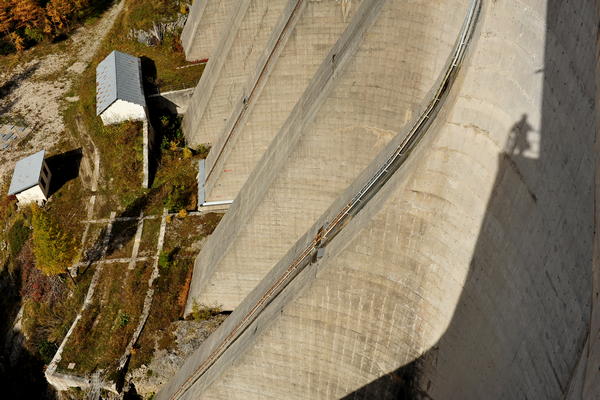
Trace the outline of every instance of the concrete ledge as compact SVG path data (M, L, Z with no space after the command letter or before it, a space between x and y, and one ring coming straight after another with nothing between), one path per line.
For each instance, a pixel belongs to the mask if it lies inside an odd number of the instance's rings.
M160 110L166 110L171 113L179 115L183 115L187 110L190 101L193 95L195 88L195 87L178 90L165 92L151 95L147 97L147 101L152 108Z

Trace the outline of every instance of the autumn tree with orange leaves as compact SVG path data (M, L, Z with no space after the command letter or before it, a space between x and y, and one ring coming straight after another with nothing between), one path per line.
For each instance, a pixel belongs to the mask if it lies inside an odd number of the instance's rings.
M0 0L0 38L3 36L11 42L18 51L24 50L26 43L30 44L46 39L50 39L71 29L72 22L76 17L85 15L85 11L90 5L90 0L52 0L48 1L32 0Z

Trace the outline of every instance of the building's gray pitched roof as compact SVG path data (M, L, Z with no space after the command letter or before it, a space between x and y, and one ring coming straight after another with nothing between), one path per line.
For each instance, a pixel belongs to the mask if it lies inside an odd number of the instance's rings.
M10 195L14 195L30 188L38 184L43 163L45 154L45 149L18 161L15 166L8 194Z
M141 59L118 51L113 51L101 62L97 65L96 74L97 94L96 94L97 116L103 112L118 99L145 106L146 104L142 86L141 71Z

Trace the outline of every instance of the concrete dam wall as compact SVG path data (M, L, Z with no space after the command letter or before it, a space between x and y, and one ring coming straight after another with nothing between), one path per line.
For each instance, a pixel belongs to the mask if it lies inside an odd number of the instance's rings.
M189 20L182 31L181 40L188 61L198 61L210 58L218 42L218 40L229 18L229 15L235 4L235 0L200 0L194 1L190 10Z
M343 36L323 62L309 86L244 186L236 200L210 239L212 243L198 257L190 297L204 304L221 304L225 310L233 310L295 242L328 207L419 108L438 77L461 27L462 17L453 18L446 22L448 10L426 6L423 2L412 2L363 3ZM448 2L449 10L461 16L465 14L467 1ZM416 15L410 12L416 5L424 9ZM406 58L414 60L411 64L401 62ZM429 48L427 52L418 51L420 47ZM388 61L374 63L375 59Z
M230 115L223 132L218 136L207 159L206 195L208 201L214 201L234 199L275 136L279 131L325 57L345 29L358 7L353 7L343 14L338 3L331 1L307 1L296 12L297 16L276 39L278 48L274 48L265 65L260 67L259 75L251 78L253 83L246 96L237 103Z
M183 128L188 142L193 145L213 142L223 130L230 111L234 104L246 96L248 76L255 71L255 66L265 55L271 34L276 27L281 30L293 16L301 0L241 0L235 2L229 19L222 31L217 45L191 100L190 110L183 119Z
M597 364L586 356L592 307L594 213L596 40L598 15L595 1L480 1L431 2L390 0L365 0L353 12L347 27L317 70L198 259L190 299L219 302L235 310L156 397L160 399L298 398L391 399L403 398L466 399L530 398L535 399L596 398ZM339 64L331 67L332 54L340 55Z

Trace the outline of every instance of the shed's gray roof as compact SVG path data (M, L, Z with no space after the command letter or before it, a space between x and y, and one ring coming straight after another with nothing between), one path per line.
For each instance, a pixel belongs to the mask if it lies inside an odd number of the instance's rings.
M15 166L8 194L13 195L24 191L38 184L43 163L45 154L45 149L18 161Z
M97 115L99 115L118 99L144 106L146 105L142 84L141 73L141 59L118 51L113 51L101 62L97 66L96 73L97 95L96 94Z

